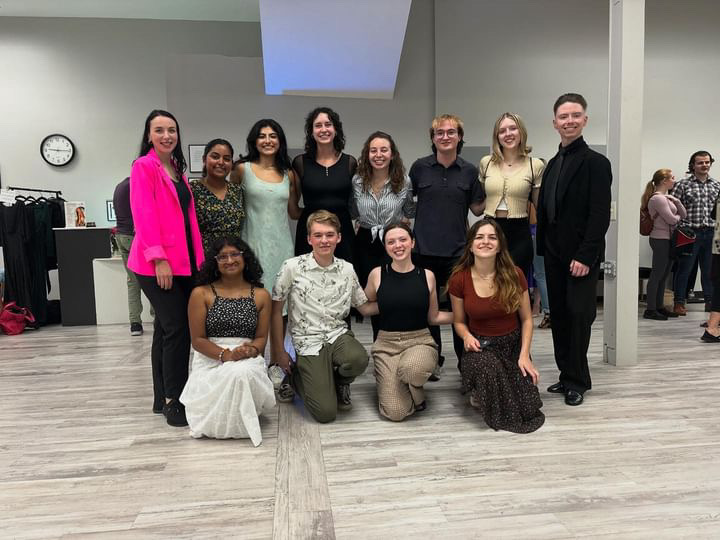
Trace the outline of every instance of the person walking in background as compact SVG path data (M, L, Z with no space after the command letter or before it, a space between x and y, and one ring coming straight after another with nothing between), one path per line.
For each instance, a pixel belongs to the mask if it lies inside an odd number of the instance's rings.
M664 307L665 284L673 263L671 252L671 240L672 232L679 221L687 215L685 208L680 200L669 194L675 182L675 177L670 169L658 169L647 184L641 199L641 208L647 211L653 220L653 227L649 236L649 243L653 254L651 272L647 286L647 307L642 318L657 320L666 320L670 317L678 317L677 313Z
M116 217L116 228L115 239L122 258L127 277L128 308L130 327L130 335L139 336L143 334L142 318L141 317L143 308L141 298L141 290L137 278L127 265L132 242L135 234L130 203L130 177L127 177L116 186L113 196L113 205Z

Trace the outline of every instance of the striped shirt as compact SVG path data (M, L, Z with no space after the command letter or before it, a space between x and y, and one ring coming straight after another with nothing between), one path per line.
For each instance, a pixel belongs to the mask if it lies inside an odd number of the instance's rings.
M384 227L399 221L403 218L412 218L415 214L415 207L410 180L407 176L401 189L397 194L392 191L389 178L386 182L378 197L372 190L364 191L363 180L359 175L355 175L352 181L353 192L351 208L351 216L357 220L360 226L371 230L373 240L379 236L382 241Z
M720 183L710 177L704 182L698 180L693 174L681 180L676 184L671 193L681 201L687 211L687 215L681 222L682 225L688 226L693 228L714 227L715 221L711 218L711 213L714 207L720 191Z

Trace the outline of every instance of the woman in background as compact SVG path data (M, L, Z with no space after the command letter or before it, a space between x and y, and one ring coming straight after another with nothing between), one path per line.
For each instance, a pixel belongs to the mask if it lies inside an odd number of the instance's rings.
M670 169L659 169L654 174L652 178L647 184L641 199L641 208L647 210L653 221L653 227L649 236L649 243L653 253L651 273L647 285L647 307L642 318L656 320L666 320L670 317L679 317L676 313L664 307L665 284L673 263L671 256L671 233L679 221L687 215L685 208L679 199L669 194L675 182L675 177Z
M197 221L193 197L184 173L186 164L183 154L178 123L171 113L161 110L153 110L146 119L138 158L133 163L130 178L130 197L135 233L128 260L128 267L136 274L141 287L155 311L154 329L151 354L154 392L153 412L165 415L168 424L174 426L187 426L184 408L179 398L187 379L190 342L187 312L188 301L193 285L193 277L204 258L201 237Z
M546 419L541 411L542 403L537 389L538 373L531 360L530 353L533 325L527 282L521 269L512 260L501 228L492 218L486 218L477 222L469 229L465 249L451 275L448 285L453 310L455 330L464 342L461 374L463 390L470 393L470 402L480 413L487 425L496 430L505 430L517 433L529 433L540 428Z
M540 185L545 165L543 161L529 156L532 149L527 143L527 131L522 120L517 114L506 112L499 117L494 125L492 139L492 154L482 158L479 165L480 175L486 191L485 215L494 218L504 232L513 262L522 269L527 279L533 259L533 247L528 218L528 200L537 208Z
M194 194L198 222L203 242L205 254L218 238L229 236L239 236L242 229L245 214L242 191L240 187L227 181L227 177L230 172L234 152L230 143L223 139L212 139L205 147L203 155L203 178L189 183Z

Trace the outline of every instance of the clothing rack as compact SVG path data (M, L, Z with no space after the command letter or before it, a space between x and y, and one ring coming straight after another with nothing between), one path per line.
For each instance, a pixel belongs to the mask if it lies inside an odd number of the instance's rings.
M54 190L42 189L32 188L9 186L5 189L10 190L25 191L29 191L47 193L54 193L58 198L63 193L59 190Z

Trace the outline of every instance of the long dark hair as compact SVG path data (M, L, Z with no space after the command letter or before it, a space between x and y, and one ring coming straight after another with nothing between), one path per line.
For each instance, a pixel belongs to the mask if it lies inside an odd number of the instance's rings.
M237 163L248 162L254 163L260 160L260 154L257 148L257 139L259 138L261 129L269 126L278 136L279 146L277 153L275 155L275 167L281 175L291 169L291 162L287 150L287 142L285 134L279 123L272 119L261 119L254 124L247 135L246 142L247 155L240 158Z
M342 152L345 146L345 138L342 125L339 115L333 110L327 107L317 107L310 112L306 118L305 125L305 151L310 158L314 159L317 154L317 143L313 137L313 124L318 115L324 113L328 116L334 127L336 133L333 142L333 146L338 153Z
M221 275L219 271L218 264L215 258L224 247L229 246L234 247L243 252L244 267L243 274L244 279L256 287L263 287L261 280L263 271L256 256L249 246L242 240L238 237L232 236L218 238L212 245L206 254L206 257L199 270L196 280L196 285L207 285L220 279Z
M226 146L230 151L231 159L234 154L234 150L231 144L226 140L221 138L217 138L208 142L205 147L202 158L203 162L202 174L204 178L207 174L207 169L205 163L207 156L214 146L219 145Z
M371 141L376 138L381 138L389 141L392 156L389 168L390 185L393 192L397 194L402 190L405 180L405 168L396 145L392 137L388 134L382 131L376 131L370 135L364 143L358 164L358 168L357 173L363 181L363 190L367 193L370 189L370 182L372 174L372 167L369 157L369 149Z
M495 262L495 269L496 273L494 281L496 288L493 297L509 314L519 310L523 291L520 286L518 279L518 273L509 251L506 238L497 222L491 218L485 218L475 223L467 232L464 250L453 269L449 280L458 273L471 269L475 261L472 246L478 231L482 226L490 225L494 228L498 241L498 250Z
M153 119L160 116L169 118L175 122L177 130L177 143L172 153L172 157L173 165L179 175L183 175L187 168L186 162L182 151L182 147L180 129L179 125L176 119L170 112L164 110L156 109L149 113L146 119L140 147L140 151L138 157L144 156L153 148L152 144L149 140L150 124Z

